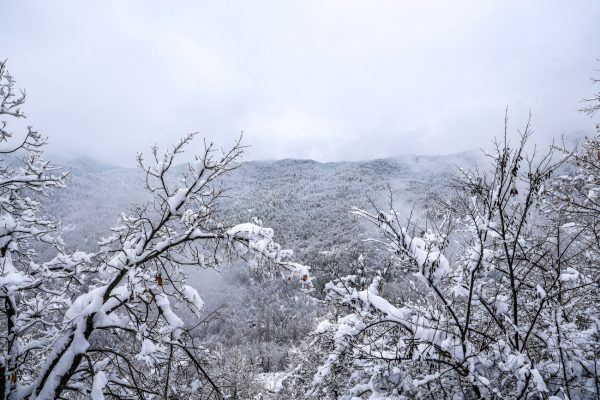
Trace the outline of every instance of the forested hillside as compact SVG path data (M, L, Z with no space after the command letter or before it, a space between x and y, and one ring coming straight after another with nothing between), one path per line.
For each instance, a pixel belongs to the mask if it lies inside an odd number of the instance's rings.
M223 187L227 189L226 196L221 202L223 217L230 219L256 217L277 231L283 245L293 248L299 258L311 260L324 252L341 252L359 245L361 232L349 212L351 206L366 206L370 200L380 204L388 202L389 188L395 193L400 207L410 212L412 207L422 212L423 199L443 186L459 167L472 166L483 157L476 150L470 153L442 156L407 156L369 161L328 163L321 163L309 160L254 161L240 163L239 167L221 181ZM64 223L64 235L70 245L91 252L96 247L95 238L105 235L121 212L148 198L143 188L141 171L135 168L116 167L99 163L89 159L70 160L55 157L64 170L69 172L69 185L56 195L56 201L45 205L49 213L57 214Z
M266 226L273 228L283 246L294 250L296 258L312 268L314 283L319 288L336 274L347 272L360 255L369 253L376 258L383 256L364 240L373 232L350 212L352 206L368 207L371 201L384 207L389 200L390 190L395 194L397 207L408 214L423 215L426 198L444 186L459 167L474 166L481 157L478 152L442 156L412 156L356 162L322 163L308 160L246 161L219 183L228 189L221 205L223 219L233 222L257 218ZM317 289L309 296L298 291L296 285L282 284L279 279L268 278L246 268L224 267L220 275L212 271L194 272L192 282L207 301L207 312L218 310L218 316L203 328L202 336L213 337L214 345L237 349L248 356L257 372L282 371L288 364L288 351L316 327L318 316L326 310L317 300L323 297ZM108 235L120 212L148 199L143 187L141 171L102 164L89 159L57 160L69 174L67 187L56 195L55 201L45 204L48 213L59 217L63 222L63 237L73 250L97 251L96 239Z

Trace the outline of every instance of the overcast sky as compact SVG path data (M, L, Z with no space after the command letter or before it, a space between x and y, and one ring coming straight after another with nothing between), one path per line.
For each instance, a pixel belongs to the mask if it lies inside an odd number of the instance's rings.
M505 107L509 107L512 129L523 125L530 108L539 142L564 133L593 130L593 121L576 111L582 98L595 92L589 79L600 66L600 1L357 1L349 0L281 1L43 1L1 0L0 5L0 58L7 58L9 69L29 95L25 110L34 126L49 137L52 151L75 156L89 156L120 165L132 165L136 153L154 144L166 145L193 130L225 147L243 130L250 148L245 159L311 158L322 161L366 159L410 153L446 153L487 146L492 137L502 132Z

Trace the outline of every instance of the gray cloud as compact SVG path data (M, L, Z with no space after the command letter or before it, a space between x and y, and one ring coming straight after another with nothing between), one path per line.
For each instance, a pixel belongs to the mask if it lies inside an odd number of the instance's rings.
M53 151L90 156L118 164L132 164L135 153L153 144L167 145L191 130L227 146L242 129L250 148L247 159L295 157L323 160L362 159L409 153L444 153L487 146L492 136L501 133L505 107L509 106L512 126L518 128L532 109L538 141L543 142L554 136L593 128L592 120L577 112L580 99L592 93L589 78L598 67L600 3L596 1L436 1L418 2L379 0L169 2L123 1L47 1L3 2L0 6L0 57L9 58L9 68L28 93L27 111L33 124L50 137Z

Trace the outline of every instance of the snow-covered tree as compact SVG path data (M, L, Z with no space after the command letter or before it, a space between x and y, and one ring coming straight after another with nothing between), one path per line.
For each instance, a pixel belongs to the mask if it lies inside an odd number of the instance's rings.
M38 214L40 202L50 189L64 185L65 177L41 157L45 139L29 127L21 138L11 131L9 121L25 117L20 108L24 101L24 93L15 94L14 81L1 63L0 70L0 115L4 118L0 130L0 141L4 142L3 154L7 155L0 165L0 213L1 235L0 250L1 344L2 399L106 398L223 398L220 389L206 372L206 362L211 359L191 331L201 318L184 319L186 308L199 317L204 303L198 292L185 281L192 268L212 268L233 258L244 260L252 267L265 267L310 286L307 267L287 260L293 254L273 241L273 230L251 223L228 225L220 221L218 206L224 192L218 179L236 167L244 148L239 141L227 152L205 143L203 152L182 168L176 165L178 158L191 143L195 135L191 134L162 154L155 146L148 160L138 155L138 164L143 171L150 200L121 215L119 225L113 228L110 236L99 241L99 250L91 254L66 254L55 222ZM41 260L35 250L38 245L53 245L55 257L47 261Z
M580 111L585 113L590 116L594 116L600 109L600 92L596 92L590 97L583 100L587 105L581 108L580 107ZM600 83L600 79L596 78L591 78L592 84L596 84Z
M63 245L57 233L58 226L56 222L39 214L40 199L54 189L64 186L65 174L59 173L56 168L42 158L42 150L46 139L30 127L23 127L20 121L25 117L21 107L25 100L25 93L16 91L15 82L6 69L5 63L0 63L0 136L2 160L0 167L0 293L2 305L0 309L0 395L4 398L15 396L23 380L32 380L40 366L38 354L53 345L53 335L60 330L59 323L69 301L69 289L78 283L79 268L86 258L82 253L68 256L62 252ZM56 258L44 262L37 257L36 247L54 247Z
M580 241L582 230L548 210L548 202L558 202L549 196L547 186L552 184L552 175L560 165L552 150L543 155L526 155L526 143L531 133L528 123L516 148L510 148L506 136L496 146L489 171L462 170L452 184L456 194L448 201L439 200L435 207L438 217L423 227L403 221L396 211L353 209L354 213L372 223L381 234L373 240L392 256L391 266L369 266L368 261L354 274L334 280L326 286L328 300L335 307L336 315L321 322L314 333L311 346L326 354L314 374L308 397L349 399L360 398L589 398L599 396L598 357L598 303L597 299L598 261L591 253L592 244ZM399 281L403 284L404 291L387 290L388 286ZM586 182L599 177L600 170L585 175Z

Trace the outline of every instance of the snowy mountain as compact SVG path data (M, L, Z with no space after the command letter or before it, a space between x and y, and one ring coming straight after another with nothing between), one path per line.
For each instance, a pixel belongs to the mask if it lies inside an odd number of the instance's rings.
M358 226L348 211L351 206L366 206L370 198L381 204L386 204L389 186L393 190L398 209L408 209L423 199L435 188L439 188L458 167L472 166L481 158L476 151L444 156L408 156L367 161L321 163L310 160L251 161L243 163L223 181L223 186L228 189L227 196L222 205L222 212L227 220L247 220L252 217L260 218L265 226L272 227L282 244L295 250L299 257L312 259L320 253L342 248L352 248L360 237ZM63 219L66 242L84 251L94 251L96 238L106 236L119 215L147 198L141 181L142 175L138 169L111 166L88 159L53 159L70 173L67 188L58 192L52 203L46 205L49 213Z

